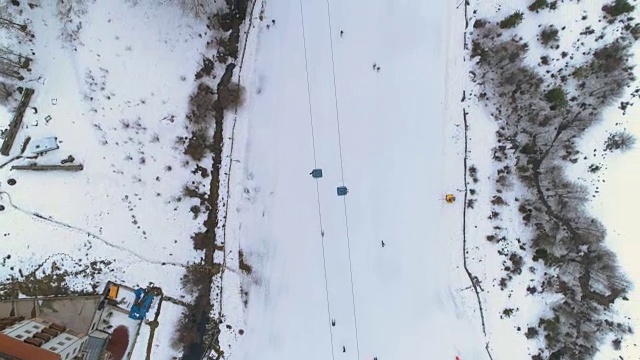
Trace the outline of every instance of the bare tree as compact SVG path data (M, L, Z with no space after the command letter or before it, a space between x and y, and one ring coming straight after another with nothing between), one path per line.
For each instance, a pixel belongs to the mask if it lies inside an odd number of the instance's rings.
M635 136L625 130L621 131L618 131L610 134L605 142L605 150L608 151L620 150L621 152L625 152L631 150L635 145L637 140Z
M11 66L18 68L25 69L29 68L31 60L30 58L17 53L6 47L0 47L0 61L4 62Z
M197 18L201 18L213 13L218 3L214 0L173 0L173 2L179 6L187 13Z
M17 68L9 63L0 60L0 76L3 76L15 79L20 81L24 80L24 76L22 76L19 70L19 68Z
M5 17L0 17L0 27L7 28L12 28L20 31L24 33L28 33L28 28L26 24L22 24L16 23Z
M7 106L12 106L14 102L19 101L16 96L17 92L17 86L9 83L0 82L0 104Z
M33 37L33 35L29 29L27 23L20 23L16 21L12 13L13 6L10 6L9 1L4 1L0 6L0 29L16 30L30 37Z

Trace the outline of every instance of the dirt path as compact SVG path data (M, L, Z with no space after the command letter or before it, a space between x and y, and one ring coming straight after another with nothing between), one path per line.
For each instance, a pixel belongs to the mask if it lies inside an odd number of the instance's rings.
M154 320L146 324L150 327L150 331L146 351L146 360L150 360L151 358L152 347L156 329L159 325L158 319L161 312L161 308L164 297L161 289L157 288L160 293L158 301L158 306L155 313Z

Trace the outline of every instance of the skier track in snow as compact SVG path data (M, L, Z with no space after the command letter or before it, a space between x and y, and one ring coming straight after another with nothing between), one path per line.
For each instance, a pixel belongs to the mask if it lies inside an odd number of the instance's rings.
M330 308L328 282L325 250L323 226L321 206L319 184L318 179L315 179L319 221L319 225L321 233L322 254L323 260L323 267L325 283L325 290L327 306L327 311L329 319L328 327L330 334L330 342L332 359L335 359L333 338L332 323L331 324L332 318ZM300 9L302 29L303 44L304 50L305 68L308 98L307 96L308 103L310 123L314 162L314 168L317 168L317 161L315 141L315 136L313 122L313 117L311 101L311 96L308 66L306 39L304 28L304 17L302 5L302 0L299 0L300 5Z
M326 0L328 21L328 25L330 44L331 54L332 72L334 99L336 117L338 140L340 158L341 178L342 186L344 186L344 174L343 155L340 125L338 101L336 81L333 43L330 8L330 4L329 0ZM346 197L343 198L345 225L347 243L349 266L350 279L355 333L357 358L360 359L360 355L358 333L354 285L351 255L351 245L350 243L347 204Z
M22 208L14 204L10 195L10 194L4 191L0 191L0 200L4 194L7 199L7 203L14 209L26 215L38 220L75 232L83 234L90 238L97 240L103 243L107 246L127 253L145 262L157 265L168 266L184 267L187 265L175 262L166 262L150 259L123 246L115 244L90 231L55 219L51 217L45 216L37 212L33 212Z

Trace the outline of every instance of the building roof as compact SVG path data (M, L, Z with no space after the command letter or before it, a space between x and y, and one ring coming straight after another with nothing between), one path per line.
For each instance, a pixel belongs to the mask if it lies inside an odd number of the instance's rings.
M4 354L14 358L22 360L60 360L61 356L60 355L20 341L4 334L0 333L0 359Z
M86 360L98 360L107 345L109 338L109 334L99 330L97 330L92 332L89 336L84 348L87 353Z

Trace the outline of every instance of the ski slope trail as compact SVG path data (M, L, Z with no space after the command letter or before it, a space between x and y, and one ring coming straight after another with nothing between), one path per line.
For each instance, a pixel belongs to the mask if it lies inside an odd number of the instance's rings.
M462 267L462 204L446 205L443 194L463 188L461 109L458 105L464 69L462 65L462 21L451 21L461 15L452 3L383 0L342 2L335 1L271 0L265 7L265 19L248 45L254 49L242 76L249 91L245 108L238 114L233 159L237 161L232 183L227 236L236 238L260 282L241 284L249 294L243 316L243 334L226 352L233 360L366 359L477 359L486 359L479 314ZM322 168L323 178L315 179L309 175L313 168ZM337 196L339 185L349 188L347 196Z

